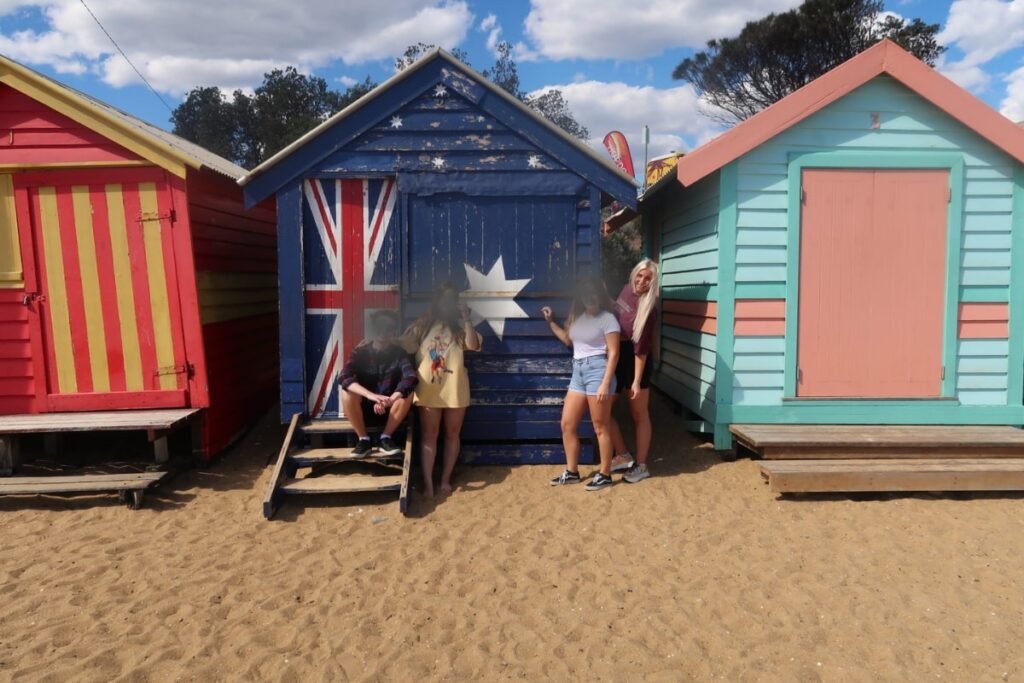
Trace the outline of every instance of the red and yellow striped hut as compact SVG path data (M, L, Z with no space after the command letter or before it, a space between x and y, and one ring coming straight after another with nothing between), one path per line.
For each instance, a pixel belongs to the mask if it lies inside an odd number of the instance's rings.
M202 408L202 452L207 458L225 446L275 400L277 383L277 325L275 213L271 202L246 211L235 180L246 172L229 161L0 56L0 415L175 408Z

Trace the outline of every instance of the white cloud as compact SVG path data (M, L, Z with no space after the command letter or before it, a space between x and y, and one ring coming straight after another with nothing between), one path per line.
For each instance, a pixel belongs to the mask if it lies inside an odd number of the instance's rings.
M593 138L588 142L597 149L603 151L602 140L609 131L618 130L627 137L634 159L634 166L638 174L643 164L642 125L648 125L651 131L649 155L653 157L673 151L685 151L705 142L719 133L722 127L702 113L708 109L689 84L662 90L651 86L635 86L620 82L588 81L545 87L531 94L535 95L552 88L561 90L574 115L589 129Z
M618 0L531 0L531 9L525 21L526 33L536 51L544 57L555 60L579 58L601 59L605 58L638 59L656 55L669 48L680 47L701 47L710 39L737 34L744 24L772 12L787 10L800 5L802 0L634 0L626 5Z
M494 53L500 40L502 29L495 14L491 13L479 24L479 30L487 33L486 45L488 50Z
M451 48L463 41L474 20L466 0L349 0L327 4L317 0L251 0L244 6L205 0L148 0L142 3L119 0L90 0L90 7L155 87L168 93L180 93L196 85L217 85L228 89L258 82L266 70L291 64L308 71L338 59L351 66L398 55L409 45L422 41ZM0 19L11 12L14 5L39 7L47 26L42 30L0 35L0 51L17 60L77 73L95 67L104 81L117 87L138 81L78 0L46 0L34 3L0 1Z
M359 82L358 80L346 75L342 75L334 79L347 88L349 88Z
M1000 112L1015 122L1024 121L1024 67L1021 67L1006 76L1005 81L1007 85L1005 96L1001 103Z
M941 60L937 65L940 71L962 86L978 92L984 90L991 78L982 67L987 63L1004 53L1024 45L1024 0L953 0L945 25L938 37L940 43L957 46L965 55L958 61Z

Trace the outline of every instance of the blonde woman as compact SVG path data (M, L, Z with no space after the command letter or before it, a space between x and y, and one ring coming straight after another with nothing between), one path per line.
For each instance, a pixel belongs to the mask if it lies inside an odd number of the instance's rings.
M637 483L650 476L647 464L652 436L652 429L649 411L650 381L652 366L650 357L657 325L658 307L658 265L650 259L644 259L633 268L628 281L621 291L615 303L615 312L622 331L616 373L618 392L627 394L636 436L636 459L631 456L616 419L611 419L610 430L615 453L612 463L612 471L626 471L622 479L628 483Z

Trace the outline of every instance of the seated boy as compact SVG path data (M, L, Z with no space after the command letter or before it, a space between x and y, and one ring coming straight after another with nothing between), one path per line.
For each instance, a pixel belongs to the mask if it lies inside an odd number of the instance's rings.
M367 418L388 416L380 438L380 454L393 456L403 450L392 441L393 433L404 421L413 403L412 393L419 379L408 353L395 340L399 325L397 313L387 310L380 310L370 314L370 339L354 349L340 374L341 398L345 414L360 438L353 455L366 456L372 451L367 428Z

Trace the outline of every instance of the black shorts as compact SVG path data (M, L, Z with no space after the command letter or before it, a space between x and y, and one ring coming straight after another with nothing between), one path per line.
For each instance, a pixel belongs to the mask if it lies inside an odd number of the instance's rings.
M633 342L629 339L620 341L619 356L615 372L617 387L617 393L627 393L633 384L635 371L635 359ZM650 380L652 372L652 357L648 355L642 372L640 385L641 389L650 389Z

